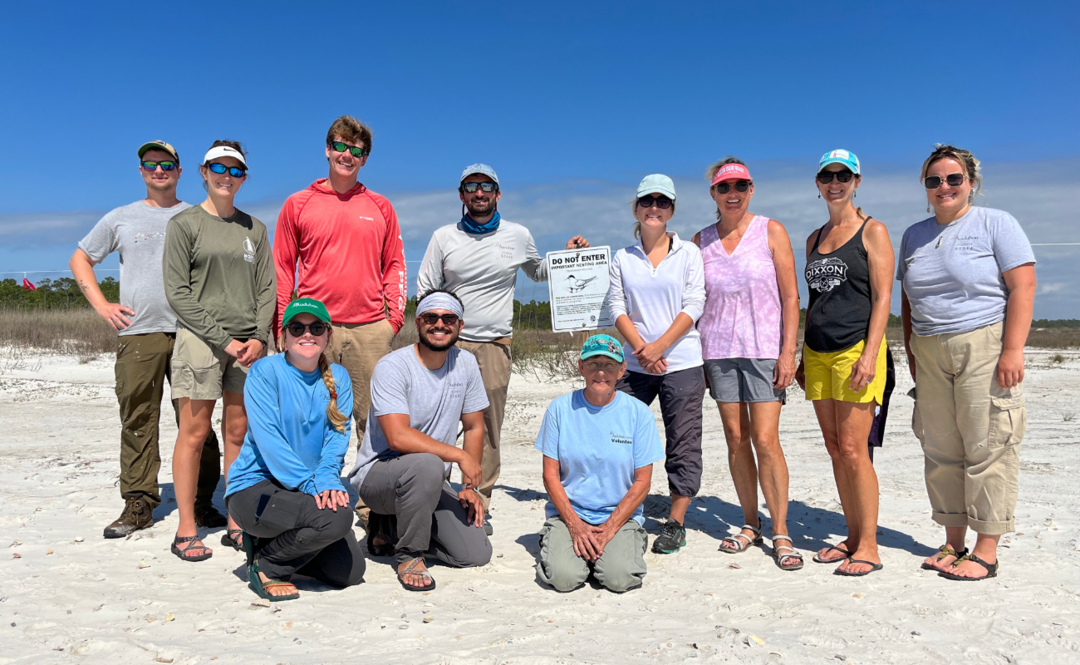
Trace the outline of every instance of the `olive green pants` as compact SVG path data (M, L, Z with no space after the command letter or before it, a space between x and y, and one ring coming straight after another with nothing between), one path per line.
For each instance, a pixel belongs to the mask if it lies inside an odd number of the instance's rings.
M143 497L154 508L161 503L158 476L160 465L159 442L159 420L165 380L171 381L171 360L176 336L170 332L118 336L115 369L115 386L122 425L120 463L120 491L123 499ZM195 505L209 504L221 475L221 455L216 434L211 427L202 452ZM174 416L178 421L177 402L172 400Z

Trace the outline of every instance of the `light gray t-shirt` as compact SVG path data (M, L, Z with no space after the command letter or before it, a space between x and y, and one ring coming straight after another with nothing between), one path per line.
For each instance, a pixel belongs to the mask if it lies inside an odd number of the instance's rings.
M120 336L160 332L175 333L177 317L166 300L163 280L162 261L167 223L175 215L192 206L183 202L171 208L152 207L141 200L115 209L106 214L80 242L79 246L96 265L113 252L118 250L120 262L120 304L135 311L131 326L117 332Z
M440 227L432 236L417 276L417 293L422 294L432 289L446 289L453 292L462 300L464 307L464 326L460 338L475 342L487 342L512 335L513 299L518 268L522 269L533 281L542 282L548 280L548 263L537 252L534 240L526 227L502 219L497 230L486 234L466 233L461 223Z
M897 274L910 303L913 331L920 336L969 332L1004 320L1008 293L1002 273L1035 260L1029 241L1016 219L1004 211L973 206L966 214L948 225L939 225L934 217L919 222L906 229L901 243Z
M359 490L372 464L379 459L391 459L400 455L391 449L376 417L389 414L409 414L411 427L436 440L452 446L456 443L461 415L481 411L489 405L475 356L454 346L450 351L443 366L437 370L429 370L420 363L414 344L390 353L377 362L371 378L371 402L364 439L358 453L356 463L349 475L351 484ZM451 464L445 463L446 475L450 474Z

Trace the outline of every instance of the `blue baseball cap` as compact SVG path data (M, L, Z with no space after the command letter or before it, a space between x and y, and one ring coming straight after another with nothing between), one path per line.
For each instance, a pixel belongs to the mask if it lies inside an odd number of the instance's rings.
M827 153L821 158L818 168L818 172L822 171L828 164L839 163L846 167L854 174L860 175L860 164L856 155L848 150L838 149Z
M579 357L583 360L600 355L606 356L622 363L624 360L623 348L620 342L615 338L605 334L598 334L592 336L585 341Z

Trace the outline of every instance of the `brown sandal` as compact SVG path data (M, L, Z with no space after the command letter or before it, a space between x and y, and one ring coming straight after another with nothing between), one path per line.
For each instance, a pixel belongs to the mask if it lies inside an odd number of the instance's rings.
M939 562L948 556L954 556L958 560L967 555L970 551L965 547L962 551L958 552L947 544L939 548L938 554L934 555L934 561ZM925 561L921 564L921 568L925 570L932 570L941 572L943 569L927 563Z

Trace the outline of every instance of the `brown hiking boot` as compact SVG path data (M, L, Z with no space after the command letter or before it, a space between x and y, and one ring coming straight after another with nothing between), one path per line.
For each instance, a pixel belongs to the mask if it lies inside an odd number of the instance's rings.
M105 538L123 538L140 529L146 528L154 523L151 505L143 498L128 498L121 516L115 521L106 527L103 534Z
M202 504L196 503L194 510L194 518L197 526L205 528L218 528L227 526L228 522L227 518L223 515L211 504Z

